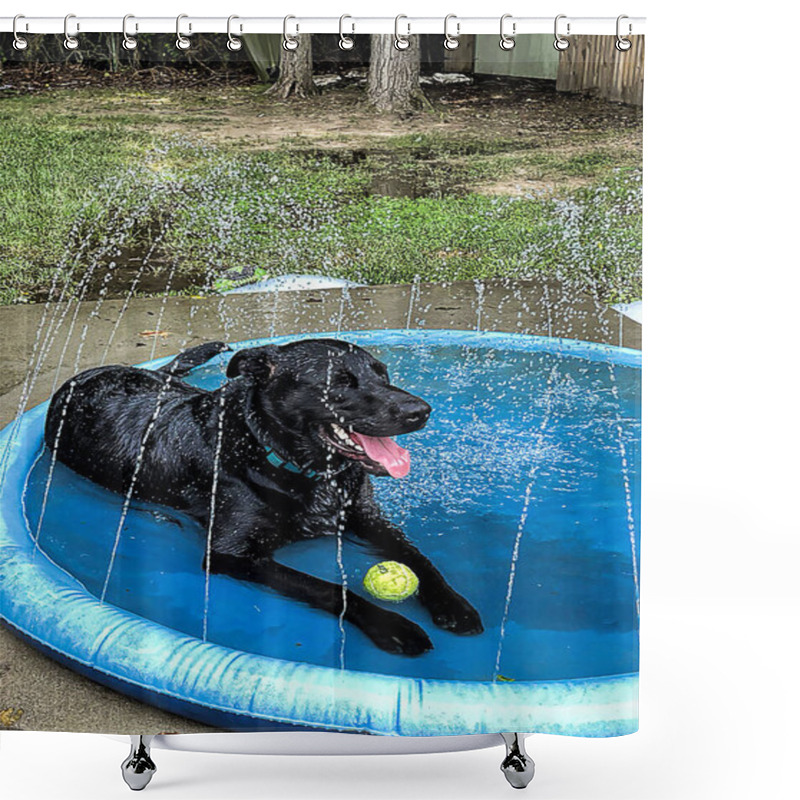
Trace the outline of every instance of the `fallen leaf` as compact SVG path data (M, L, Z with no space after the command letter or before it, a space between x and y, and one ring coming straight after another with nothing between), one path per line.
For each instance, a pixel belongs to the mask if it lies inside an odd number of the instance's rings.
M5 709L0 709L0 727L10 728L19 721L23 714L23 709L18 709L9 708Z

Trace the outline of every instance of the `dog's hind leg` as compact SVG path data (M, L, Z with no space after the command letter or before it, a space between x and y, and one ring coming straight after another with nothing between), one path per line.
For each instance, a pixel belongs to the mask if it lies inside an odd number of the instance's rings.
M230 349L224 342L208 342L189 349L180 354L166 365L161 367L156 371L180 377L187 375L194 368L201 365L220 353Z

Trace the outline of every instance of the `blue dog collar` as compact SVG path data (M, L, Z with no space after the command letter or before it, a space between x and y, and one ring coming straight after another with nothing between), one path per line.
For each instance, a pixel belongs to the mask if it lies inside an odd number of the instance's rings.
M267 458L270 463L277 468L283 469L295 474L300 474L308 478L318 479L323 476L312 470L305 470L289 460L285 460L278 456L274 449L265 447L264 449Z

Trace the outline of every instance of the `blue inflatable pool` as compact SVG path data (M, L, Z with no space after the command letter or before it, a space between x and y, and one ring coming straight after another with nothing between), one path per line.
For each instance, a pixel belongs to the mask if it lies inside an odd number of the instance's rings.
M379 502L483 616L485 631L466 638L437 629L414 597L395 609L423 626L435 649L415 659L379 651L359 630L260 586L202 571L206 534L191 520L169 509L134 503L115 542L123 499L52 463L42 438L46 403L28 412L0 433L0 618L19 635L69 667L143 701L219 727L236 730L275 730L285 726L415 736L516 731L608 736L634 731L637 717L640 352L607 346L513 334L415 330L327 333L363 346L386 363L396 384L426 399L434 409L427 427L402 439L412 455L411 473L404 480L372 479ZM275 555L282 562L360 591L364 574L379 557L345 534L339 553L335 539L291 545ZM228 352L192 372L187 381L211 389L223 382ZM266 344L260 340L236 344L236 349ZM141 365L145 369L159 367L166 359Z

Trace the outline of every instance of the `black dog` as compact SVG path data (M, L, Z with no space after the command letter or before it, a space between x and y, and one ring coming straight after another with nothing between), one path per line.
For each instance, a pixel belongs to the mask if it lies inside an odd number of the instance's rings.
M406 563L419 577L419 597L438 626L458 634L477 634L483 630L479 613L454 590L426 557L382 513L374 499L368 474L402 476L409 470L409 454L389 437L422 429L432 411L425 401L390 384L386 366L360 347L338 340L321 338L238 351L227 366L228 383L212 393L183 383L179 378L228 347L219 342L193 347L156 372L129 367L107 366L84 371L63 385L51 400L44 438L59 460L82 475L115 492L178 509L196 519L210 534L210 570L261 584L339 616L345 600L342 587L283 565L274 560L273 552L292 542L337 533L341 526L373 545L384 557ZM417 656L433 646L419 625L348 590L344 618L358 626L380 647L390 652Z

